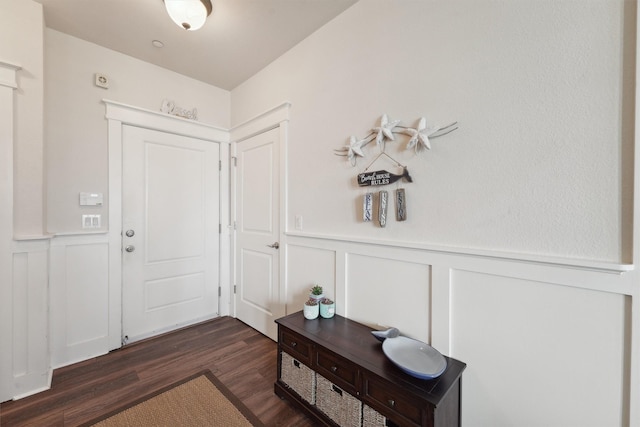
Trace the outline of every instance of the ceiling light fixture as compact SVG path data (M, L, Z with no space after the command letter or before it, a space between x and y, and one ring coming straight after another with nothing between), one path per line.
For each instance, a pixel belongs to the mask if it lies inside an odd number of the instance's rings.
M212 5L210 0L164 0L165 5L167 12L173 21L179 26L187 30L194 31L202 27L206 21L206 18L212 13Z

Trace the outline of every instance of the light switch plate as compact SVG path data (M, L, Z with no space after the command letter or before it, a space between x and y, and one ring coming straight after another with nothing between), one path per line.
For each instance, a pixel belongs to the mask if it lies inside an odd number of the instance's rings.
M93 215L82 215L82 227L83 229L92 228L100 228L101 226L101 215L97 214Z

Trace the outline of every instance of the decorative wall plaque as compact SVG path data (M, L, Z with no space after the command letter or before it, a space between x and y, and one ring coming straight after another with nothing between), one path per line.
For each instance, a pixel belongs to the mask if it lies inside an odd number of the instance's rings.
M406 212L406 203L405 192L404 188L400 188L396 190L396 217L397 221L405 221L407 213Z
M386 226L387 214L388 196L388 192L383 190L379 192L379 223L381 227L385 227Z
M367 193L366 193L364 197L363 210L363 221L368 222L366 221L371 221L373 216L372 210L373 204L373 193L369 192Z
M358 186L374 186L385 185L393 183L401 179L403 179L408 182L412 182L412 179L408 172L407 168L405 166L403 169L403 173L399 175L391 173L385 170L374 171L370 172L364 172L358 175Z

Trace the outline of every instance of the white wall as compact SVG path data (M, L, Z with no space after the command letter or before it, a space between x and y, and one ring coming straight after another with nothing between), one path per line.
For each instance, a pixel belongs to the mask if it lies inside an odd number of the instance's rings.
M396 326L407 335L429 342L442 352L469 364L463 376L462 413L464 426L625 426L640 423L638 359L638 273L633 269L639 255L633 253L633 188L636 2L618 0L570 1L404 1L362 0L231 92L234 127L284 101L291 102L286 165L287 229L281 252L285 259L287 313L300 310L309 286L318 281L336 301L338 313L367 324ZM413 127L422 116L441 125L457 119L460 129L432 142L432 150L417 155L405 150L406 136L388 144L388 152L407 166L415 182L406 185L409 220L397 223L392 215L386 229L361 220L362 191L354 180L379 151L370 143L355 169L333 153L353 135L364 138L384 113ZM381 161L372 168L399 172L392 163ZM295 230L295 216L302 216L303 230Z
M21 67L18 77L19 88L16 92L16 105L14 151L14 235L18 237L43 235L43 108L44 77L43 62L43 14L41 5L32 1L10 0L3 0L0 11L0 61L16 64Z
M188 109L197 108L199 121L225 128L229 128L230 114L230 93L226 91L122 54L50 29L45 29L45 45L46 83L45 104L47 204L47 230L51 233L72 233L81 232L81 214L102 214L102 231L106 231L108 220L108 205L107 122L105 118L105 106L100 100L107 99L155 111L160 110L163 99L173 100L178 106ZM79 207L79 192L102 192L106 201L102 207ZM94 86L94 73L102 73L110 78L110 86L108 90Z
M42 236L42 107L43 103L42 54L42 8L39 4L11 0L0 3L0 166L0 293L0 341L2 348L0 352L0 401L29 394L47 388L50 381L47 320L48 312L47 270L48 266L48 239L36 239ZM13 239L29 239L17 242Z
M412 242L461 250L481 249L614 262L631 262L630 244L633 117L634 3L620 0L570 1L427 1L405 0L393 6L387 1L362 0L232 92L232 124L238 124L285 100L292 101L289 155L289 228L293 229L294 215L303 216L304 232ZM421 116L441 124L459 120L460 130L432 142L433 150L416 155L406 149L406 136L389 145L389 153L407 166L415 182L407 185L408 220L404 223L390 222L385 229L360 221L361 191L354 180L378 152L372 143L365 148L365 156L354 169L332 151L348 143L350 135L364 137L384 113L413 127ZM398 172L390 162L378 161L373 168Z
M109 194L120 194L120 188L109 188L109 180L120 183L120 176L109 176L109 138L105 99L155 112L160 110L163 99L173 100L178 106L188 109L197 108L200 122L224 128L229 127L230 97L229 92L50 29L45 29L46 91L45 95L46 129L47 231L56 235L52 241L50 278L51 294L51 364L55 368L103 354L120 344L120 307L121 273L112 269L120 257L120 218L109 219ZM81 214L101 214L102 226L98 233L87 233L81 227ZM105 204L100 207L79 206L79 192L98 192L103 194ZM94 73L106 74L110 81L109 90L94 86ZM109 223L118 225L108 231Z
M358 3L230 94L51 30L45 30L45 129L48 232L80 233L78 191L107 192L107 129L103 97L155 110L163 98L173 98L180 106L199 108L202 120L223 127L236 125L286 100L291 101L287 172L287 235L284 244L287 312L299 310L308 285L319 280L336 299L339 313L369 324L390 324L469 364L463 378L463 418L465 426L624 425L639 421L638 329L638 272L624 272L632 258L633 74L636 3L618 0L509 2L501 1L410 1L366 0ZM406 185L410 220L381 229L358 220L361 192L352 181L376 152L371 145L355 169L332 153L352 135L364 136L384 112L412 126L421 115L440 122L460 121L459 131L433 142L433 150L416 156L403 150L406 139L390 145L392 154L407 164L415 182ZM63 347L104 335L104 321L80 328L64 319L69 301L77 305L88 282L101 284L83 299L94 302L107 286L94 278L104 275L104 236L54 238L50 257L60 269L51 270L53 344L57 365L92 355ZM37 309L44 294L47 244L38 242L11 247L4 241L0 263L17 272L11 292ZM15 0L0 4L0 19L10 16L0 40L19 40L24 18L31 26L26 36L37 45L40 11ZM16 174L17 210L31 208L22 218L21 234L38 234L38 197L18 183L37 183L38 167L32 176ZM36 90L17 94L17 132L38 132L42 103L25 108L23 96L36 96L42 80L32 71ZM0 59L38 69L36 53L0 41L0 56L16 51L25 57ZM13 313L22 316L14 327L23 328L43 319L28 308ZM113 86L108 92L92 86L95 71L109 75ZM43 352L25 353L25 340L9 344L20 362ZM38 164L37 134L26 158ZM37 298L29 298L29 276L36 278ZM293 233L294 215L302 215L304 229ZM108 205L97 209L107 224ZM385 298L363 296L372 289ZM78 308L71 316L87 316ZM149 91L141 82L155 82Z

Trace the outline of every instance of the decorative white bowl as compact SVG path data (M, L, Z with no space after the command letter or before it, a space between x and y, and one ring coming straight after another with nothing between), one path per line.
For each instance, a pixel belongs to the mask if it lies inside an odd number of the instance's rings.
M385 339L382 344L382 348L385 355L398 367L410 375L422 379L432 379L437 377L445 371L447 366L446 360L442 354L428 344L417 340L402 336Z

